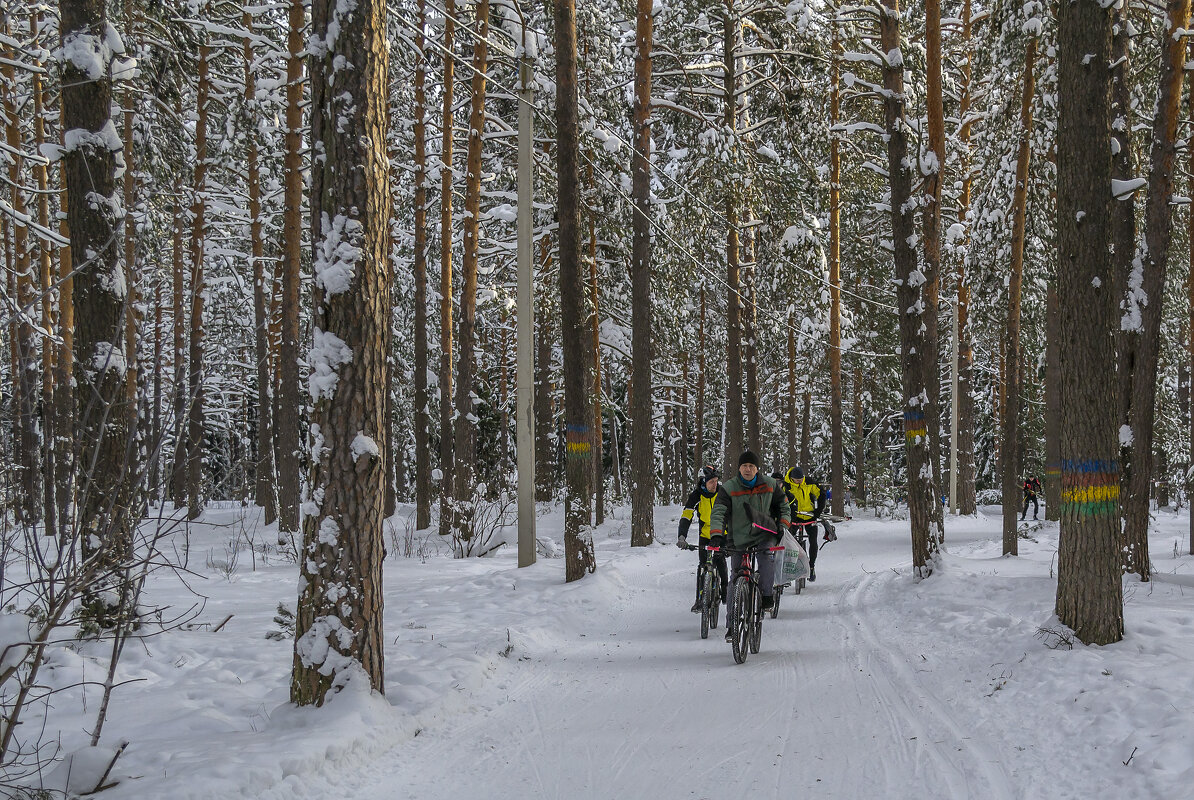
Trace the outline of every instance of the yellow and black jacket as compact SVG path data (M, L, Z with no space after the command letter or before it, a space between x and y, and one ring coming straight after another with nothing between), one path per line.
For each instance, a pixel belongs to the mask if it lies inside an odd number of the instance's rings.
M791 470L784 478L785 493L791 506L793 521L806 521L821 514L825 506L826 496L819 484L806 478L795 481L790 478Z
M703 485L694 489L687 499L679 524L678 537L686 537L691 523L695 516L698 522L701 539L707 540L710 535L710 522L713 504L717 493L707 493Z

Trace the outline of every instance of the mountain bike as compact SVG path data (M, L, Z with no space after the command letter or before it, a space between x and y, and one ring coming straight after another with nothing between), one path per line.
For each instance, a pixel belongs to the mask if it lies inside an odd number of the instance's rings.
M701 608L701 639L707 639L709 630L717 628L720 610L722 590L721 579L713 560L712 549L708 547L710 555L703 564L698 565L698 583L700 590L698 598ZM699 550L699 545L685 545L683 549L693 551Z
M755 547L744 550L724 550L728 555L743 555L742 561L733 579L733 602L727 613L727 625L730 629L732 649L735 662L739 664L746 662L749 653L758 653L760 649L763 612L761 607L762 593L759 584L757 560L760 553L773 553L782 550L782 545L763 548ZM719 548L709 547L710 554L718 552Z

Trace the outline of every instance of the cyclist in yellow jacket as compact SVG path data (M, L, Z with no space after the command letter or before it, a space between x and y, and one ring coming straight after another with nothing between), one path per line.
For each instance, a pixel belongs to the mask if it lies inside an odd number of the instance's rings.
M705 548L709 544L711 511L719 486L719 474L715 468L707 465L700 470L696 487L686 500L679 524L677 546L683 548L687 545L687 535L694 517L697 522L700 542L699 555L699 565L704 566L710 555ZM722 594L719 602L724 602L724 594L728 576L725 556L719 552L714 558L714 564L721 578ZM697 577L697 598L691 610L696 613L700 611L701 572L698 568Z
M796 466L789 469L783 478L787 497L791 507L791 520L793 524L812 521L821 517L828 494L816 481L807 480L801 467ZM818 526L814 521L804 527L807 538L810 569L808 579L811 583L816 581L815 565L818 548Z

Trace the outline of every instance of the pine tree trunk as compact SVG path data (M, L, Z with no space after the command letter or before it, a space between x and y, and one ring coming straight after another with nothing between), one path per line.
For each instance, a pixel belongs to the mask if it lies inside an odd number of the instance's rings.
M22 143L14 93L16 89L14 65L19 57L12 45L7 44L1 70L4 80L3 104L8 152L8 180L12 211L15 218L11 224L13 261L16 281L16 302L25 313L20 314L16 326L16 338L11 342L18 358L14 386L17 412L14 416L14 440L19 476L18 499L14 507L19 522L31 526L42 521L41 444L38 430L40 385L34 331L29 312L35 303L35 291L29 253L28 228L24 221L26 213L23 167L24 163ZM14 41L9 20L6 15L4 29L10 42Z
M305 518L291 700L301 705L320 705L349 680L367 679L375 691L384 692L382 613L382 530L386 466L380 444L385 424L386 331L390 324L388 230L391 199L386 151L387 79L386 9L383 0L359 0L352 6L332 0L313 0L312 9L311 92L311 140L321 154L311 170L311 219L314 272L314 346L309 357L312 369L312 496L319 507Z
M452 499L454 476L454 434L452 421L453 405L453 289L452 266L453 229L452 220L453 203L454 87L454 66L453 47L456 9L455 0L445 0L445 25L443 39L444 64L441 159L440 234L441 243L440 262L440 352L439 376L440 426L440 502L439 532L442 537L450 534L452 521Z
M744 401L746 421L745 446L763 457L762 452L758 363L757 300L757 266L755 256L755 227L747 227L742 242L743 267L742 288L744 297L742 323L744 347L744 366L745 388ZM744 208L744 216L748 224L752 221L753 211L748 203Z
M1023 74L1020 120L1012 214L1011 258L1006 329L1007 365L1005 413L1002 419L1002 489L1003 555L1018 555L1019 475L1018 469L1020 410L1022 388L1020 324L1027 203L1027 189L1033 119L1032 102L1035 89L1034 73L1037 39L1030 38L1027 46Z
M728 476L736 472L737 458L744 448L742 384L743 380L741 319L742 303L739 269L739 218L737 208L736 186L733 181L727 179L724 183L724 201L727 224L726 240L727 328L725 447L722 456L724 466L723 473ZM735 53L739 27L733 0L724 0L723 19L723 69L724 131L735 132L737 123L737 85Z
M972 376L974 360L969 327L970 288L967 277L965 259L959 259L957 268L958 362L958 388L957 392L958 416L957 446L958 456L958 510L961 515L972 515L976 513L976 475L974 445L975 433L973 386ZM959 201L959 219L964 220L968 218L971 203L972 173L970 161L970 144L972 123L969 117L971 107L972 81L971 8L970 0L963 0L963 37L966 44L966 62L963 68L963 87L958 117L964 120L958 135L963 162L960 169L962 176L962 191ZM969 241L969 225L967 225L967 244Z
M866 498L866 445L862 397L862 374L860 368L856 367L853 374L854 392L855 440L855 489L853 494L855 506L859 508L864 506Z
M1061 447L1063 488L1056 607L1057 616L1085 643L1109 644L1124 636L1119 546L1119 480L1115 385L1106 378L1115 371L1113 332L1117 319L1111 281L1110 236L1110 104L1111 16L1096 0L1082 0L1058 6L1058 59L1057 210L1059 254L1058 291L1063 337L1060 352L1062 426Z
M603 414L600 345L600 317L599 290L597 270L597 247L595 213L589 212L589 287L592 309L591 323L592 337L593 408L592 465L592 482L594 493L594 524L600 527L604 522L605 493L604 488L603 453ZM593 187L593 168L590 160L587 180L588 186Z
M74 380L78 413L79 491L76 512L85 559L95 559L97 579L89 584L83 602L86 615L99 627L110 628L125 618L123 608L129 597L123 567L132 553L131 535L135 523L129 462L133 445L127 410L134 402L125 379L126 363L124 317L131 311L119 246L123 223L116 183L117 154L99 132L113 124L111 75L107 64L98 78L88 70L89 63L62 62L62 98L65 138L79 143L65 153L65 178L72 252L89 254L74 276ZM105 0L60 0L62 42L79 48L111 39ZM118 598L114 604L108 591Z
M174 205L172 239L172 335L173 379L173 428L174 450L169 493L176 510L185 505L186 489L186 434L185 425L187 402L187 368L185 347L186 337L185 286L185 263L183 238L186 212L183 200L183 184L181 170L175 177L173 188ZM181 100L176 105L175 112L180 112Z
M596 567L591 530L591 499L588 484L590 470L591 412L588 396L592 383L587 366L585 324L587 315L580 259L579 222L580 209L579 126L575 0L558 0L554 9L556 56L556 96L559 263L561 340L563 353L566 437L565 500L565 565L567 582L578 580ZM632 509L632 537L644 534L636 530ZM636 424L633 431L637 442L642 426ZM636 393L642 386L636 382Z
M281 297L279 310L281 333L278 370L279 388L276 421L277 454L278 532L290 533L299 531L300 471L300 416L305 403L300 392L299 361L299 325L301 276L303 167L302 148L304 66L303 62L305 18L303 0L290 0L288 7L288 46L285 125L283 247L281 270Z
M1191 384L1190 416L1188 429L1190 446L1186 477L1186 496L1191 508L1189 530L1188 554L1194 555L1194 206L1188 206L1187 223L1188 257L1187 290L1187 312L1189 321L1186 335L1188 367L1187 374ZM1194 147L1187 147L1188 169L1188 192L1194 193ZM1194 102L1189 102L1189 123L1194 126ZM1190 55L1194 58L1194 42L1190 43Z
M197 117L195 139L196 148L192 210L192 226L190 243L191 275L191 294L188 385L187 446L187 471L186 476L188 519L197 519L202 512L205 451L203 439L204 425L204 330L203 319L205 295L205 246L206 178L207 168L206 157L208 105L210 87L209 70L210 47L205 38L199 48L197 84ZM209 16L210 4L204 6L203 16Z
M789 308L787 316L787 390L784 404L786 420L787 447L786 462L789 468L797 464L799 455L796 377L795 369L796 351L795 338L796 324L793 309Z
M483 134L485 127L486 76L488 64L489 0L479 0L476 9L477 38L475 43L472 67L471 99L465 185L465 215L463 227L462 281L458 325L458 340L455 397L456 418L454 434L453 535L462 542L471 540L475 484L473 470L476 441L476 419L473 401L473 379L476 339L475 335L480 225L480 206Z
M632 510L631 533L633 546L649 546L654 540L653 511L655 495L655 462L652 418L653 404L651 369L653 355L651 291L651 258L650 155L652 146L651 109L653 22L651 0L637 0L636 24L635 95L633 108L634 148L632 163L633 238L631 263L632 319L632 376L634 391L631 400L631 444L630 475Z
M811 391L806 389L803 394L801 418L801 431L799 464L805 469L811 469Z
M44 493L44 519L46 536L55 536L59 534L58 501L56 487L55 444L56 429L55 420L55 344L48 338L43 338L41 366L41 400L39 412L42 463L41 482ZM48 332L55 330L54 299L54 280L51 243L42 238L38 242L41 320L42 328ZM43 66L40 57L35 57L33 62L35 69L31 75L31 90L34 106L34 152L40 153L46 140L44 115L45 105L44 89L40 70ZM37 220L45 231L51 230L49 201L50 195L47 165L38 161L33 167L37 190ZM31 39L35 45L40 44L43 12L39 7L31 11ZM69 384L60 384L62 393L69 393Z
M1131 31L1126 14L1120 9L1115 9L1112 46L1111 91L1112 139L1112 179L1126 182L1135 178L1136 160L1134 156L1130 52ZM1111 277L1113 292L1117 306L1122 303L1134 267L1137 233L1135 191L1113 199L1111 207L1112 243L1115 268ZM1130 425L1132 403L1133 375L1136 368L1136 346L1138 339L1117 325L1114 333L1116 352L1119 426ZM1120 444L1120 468L1121 492L1125 497L1128 492L1132 449ZM1128 548L1126 539L1120 542L1126 554Z
M414 281L414 413L416 531L430 528L431 493L430 414L430 397L428 389L429 356L428 352L427 277L427 214L426 127L427 108L425 88L427 68L426 45L424 31L426 24L426 0L418 0L417 9L416 60L414 80L414 156L415 190L413 203L414 233L413 277Z
M831 498L831 514L844 516L844 449L842 415L841 288L841 260L840 227L841 203L840 190L841 178L840 133L835 130L840 118L840 61L842 49L838 27L834 24L831 73L830 136L830 179L829 224L830 232L829 275L831 304L829 325L830 411L831 464L830 468Z
M270 372L269 346L263 226L261 216L259 157L257 139L256 83L252 66L253 52L250 35L246 35L243 45L245 88L244 98L250 121L247 154L247 169L251 254L253 274L256 377L257 381L257 420L256 443L257 458L254 467L254 486L255 504L264 510L264 523L271 525L277 518L273 454L272 380ZM247 10L242 17L246 34L252 33L253 17Z
M63 389L55 394L55 468L56 490L61 533L60 542L66 542L71 520L78 521L78 515L71 513L72 503L78 503L78 498L75 493L79 484L75 475L80 453L78 442L80 436L75 400L77 389L70 391L73 382L75 330L73 261L70 244L59 248L58 278L59 284L58 308L59 316L59 330L62 340L58 361L55 384ZM70 242L68 166L64 159L60 162L61 176L59 234ZM61 135L59 145L65 145L66 118L64 109L60 106Z
M1046 306L1045 416L1045 457L1046 467L1043 487L1045 494L1045 520L1058 521L1061 517L1061 421L1062 417L1060 377L1060 310L1058 306L1057 286L1055 280L1049 283Z
M927 372L936 370L935 348L931 348L929 318L935 314L926 277L918 271L916 253L911 244L914 239L914 214L911 201L912 183L908 155L908 132L904 118L905 108L898 0L883 0L883 9L880 14L881 50L887 54L884 70L884 102L891 195L892 227L899 316L908 502L911 527L914 570L919 577L928 577L936 567L939 542L931 529L941 507L929 437L937 432L928 429L933 420Z
M130 502L139 508L144 504L142 451L143 447L140 420L140 335L142 306L140 267L137 261L137 235L134 213L137 197L137 181L135 169L134 110L134 96L127 84L123 92L123 202L126 217L123 236L125 264L130 310L125 316L125 332L127 365L126 378L129 394L134 400L128 407L129 420L128 425L133 442L127 469L133 477L133 497ZM135 30L134 5L130 2L124 2L125 38L131 37Z
M1184 70L1185 41L1183 37L1190 18L1190 0L1167 0L1167 26L1162 43L1161 73L1156 115L1153 120L1151 144L1151 167L1145 211L1144 252L1141 257L1143 277L1138 295L1128 299L1130 316L1132 304L1139 304L1139 328L1129 332L1129 337L1138 338L1136 368L1133 377L1133 402L1130 419L1132 457L1127 501L1124 508L1125 535L1128 549L1127 567L1144 581L1149 580L1150 564L1148 549L1149 501L1153 475L1152 470L1156 390L1163 302L1173 227L1171 198L1175 187L1176 135Z
M706 317L706 295L705 288L702 282L700 290L700 307L699 316L698 339L700 346L698 350L698 371L696 392L694 445L695 457L694 467L697 471L706 464L705 451L705 428L704 419L706 411L706 352L705 339Z
M926 329L923 338L923 360L924 380L928 401L924 408L932 474L931 483L934 493L930 510L939 541L944 539L944 508L940 502L942 478L939 347L939 301L941 268L942 192L945 176L946 149L943 105L940 0L925 0L926 28L926 103L928 130L928 148L933 154L931 171L923 182L924 211L922 218L924 237L924 260L921 268L925 281L922 296L925 308L920 317Z
M556 427L552 414L552 389L551 378L552 340L550 311L545 298L540 298L535 328L536 338L535 382L537 387L534 403L535 425L536 502L550 502L553 498L555 463L552 435ZM546 272L551 262L550 238L545 234L541 240L541 271Z

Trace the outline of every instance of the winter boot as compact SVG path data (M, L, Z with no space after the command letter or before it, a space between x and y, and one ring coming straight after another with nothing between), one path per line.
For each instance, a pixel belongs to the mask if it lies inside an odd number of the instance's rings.
M808 580L810 582L815 582L816 578L815 565L810 565Z
M695 613L700 613L702 606L701 601L698 599L693 605L690 610Z
M761 610L765 611L769 610L773 607L774 603L774 596L762 596Z

